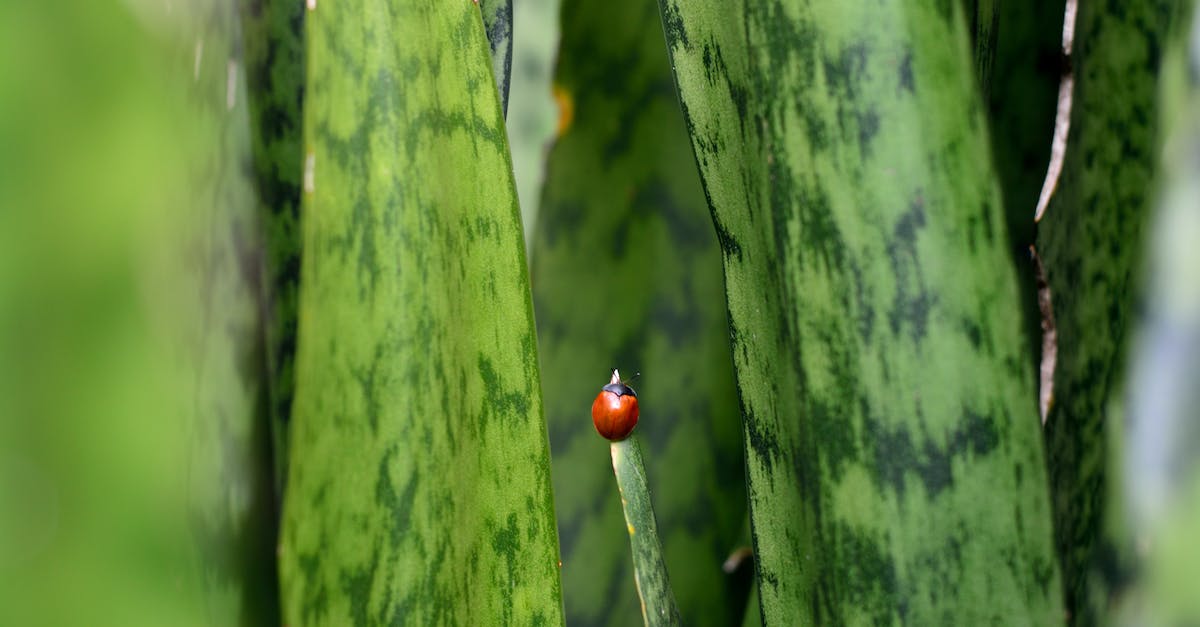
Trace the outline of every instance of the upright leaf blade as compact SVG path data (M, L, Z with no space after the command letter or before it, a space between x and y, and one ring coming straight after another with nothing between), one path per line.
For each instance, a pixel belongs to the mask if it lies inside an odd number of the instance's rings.
M494 79L498 90L503 111L507 113L513 51L513 11L512 0L481 0L480 5L487 34L491 55Z
M286 620L290 623L531 624L562 623L557 546L530 295L521 228L501 114L481 20L473 4L373 0L359 5L320 1L308 17L308 90L304 117L307 147L300 335L289 478L285 506L281 566Z
M1109 515L1118 511L1112 499L1116 485L1110 478L1110 453L1121 451L1122 399L1130 327L1136 299L1135 281L1141 256L1159 147L1156 85L1163 42L1182 5L1178 0L1145 0L1118 7L1102 3L1080 2L1076 34L1076 82L1070 134L1058 191L1039 227L1038 241L1053 299L1058 342L1053 404L1047 416L1046 443L1056 522L1057 546L1063 569L1067 609L1074 624L1094 624L1106 615L1121 583L1129 577L1132 540L1118 529L1122 524Z
M1122 465L1123 509L1139 543L1140 568L1131 593L1125 594L1118 615L1124 624L1181 625L1200 622L1200 601L1193 586L1200 576L1200 292L1200 203L1200 2L1186 0L1184 16L1166 36L1158 90L1163 149L1159 154L1159 180L1148 242L1145 305L1138 313L1135 348L1131 353L1129 387L1125 402L1129 414L1121 429L1127 443Z
M293 0L239 0L246 62L247 97L250 108L255 181L262 224L264 250L259 293L268 375L267 383L276 491L281 500L287 465L288 430L294 391L294 361L296 346L301 243L300 221L301 179L303 173L302 106L305 74L303 32L304 4Z
M1018 298L959 4L928 1L878 6L839 2L686 2L662 0L663 19L696 156L722 245L738 382L743 405L751 506L763 619L769 624L1053 622L1061 616L1031 365L1022 355Z

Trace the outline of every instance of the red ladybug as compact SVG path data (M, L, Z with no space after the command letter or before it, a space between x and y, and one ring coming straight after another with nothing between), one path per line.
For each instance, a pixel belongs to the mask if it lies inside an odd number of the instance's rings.
M594 401L592 407L592 414L594 425L600 435L611 441L619 441L627 438L637 424L639 414L638 403L635 391L620 380L618 371L614 370L609 384L604 386Z

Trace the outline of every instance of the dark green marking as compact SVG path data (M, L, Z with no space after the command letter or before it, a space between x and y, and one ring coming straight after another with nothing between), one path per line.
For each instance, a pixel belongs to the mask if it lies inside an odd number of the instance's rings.
M741 398L762 620L767 624L1052 624L1062 617L1032 375L998 187L989 159L986 127L960 4L947 1L871 4L661 0L663 22L694 151L723 250L734 362Z
M285 619L288 624L562 624L557 544L528 277L519 212L484 27L474 4L374 0L357 4L319 1L306 18L308 72L304 118L307 170L304 197L304 248L295 400L280 562Z
M620 500L612 486L611 464L588 415L590 405L616 366L627 379L639 370L643 375L632 383L647 418L636 430L648 462L659 532L683 622L691 626L726 625L740 621L745 594L720 567L736 544L746 515L745 477L720 266L720 256L672 82L657 11L652 2L584 0L562 4L562 44L555 81L575 104L574 122L551 149L542 206L532 241L532 270L546 405L554 460L555 499L562 545L564 598L568 624L627 626L642 621Z

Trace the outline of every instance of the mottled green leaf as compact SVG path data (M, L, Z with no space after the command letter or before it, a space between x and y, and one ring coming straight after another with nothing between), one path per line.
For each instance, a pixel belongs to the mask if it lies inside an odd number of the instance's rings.
M491 625L541 625L562 623L557 546L532 312L520 221L502 117L482 22L474 4L373 0L355 5L319 0L306 18L308 76L305 107L304 244L296 386L281 560L285 618L290 624L377 623Z
M174 250L162 253L180 270L178 291L179 305L184 314L177 321L187 366L182 373L192 381L180 402L193 411L188 432L190 447L186 460L191 531L198 548L206 598L205 620L215 623L270 624L280 621L276 560L278 512L272 464L268 357L264 351L264 319L259 305L264 243L254 191L252 143L238 8L235 0L215 0L191 6L186 18L195 31L179 33L177 48L192 53L179 56L178 69L194 71L195 90L189 94L191 106L176 122L208 137L206 142L188 152L189 186L183 192L195 213L180 223Z
M643 374L632 383L638 392L643 417L635 433L641 438L654 505L674 591L685 625L727 625L740 619L742 604L720 565L736 544L745 516L744 473L718 252L671 79L658 15L654 4L587 0L563 4L563 44L555 81L575 115L550 153L547 183L532 247L532 269L563 556L564 601L570 625L632 625L641 621L628 540L606 445L594 429L587 409L615 366L627 375Z
M648 627L681 625L679 612L670 583L649 490L646 470L637 437L633 436L610 444L612 464L622 504L632 555L643 623Z
M1119 619L1129 625L1184 625L1200 623L1200 600L1194 583L1200 580L1200 295L1200 173L1200 6L1193 0L1183 3L1192 16L1177 21L1166 37L1158 89L1163 150L1158 154L1159 178L1148 240L1145 306L1138 312L1126 399L1128 417L1122 429L1127 446L1122 461L1123 514L1129 520L1143 559L1133 590L1122 597Z
M294 0L238 0L243 22L247 96L250 105L256 191L259 199L264 243L260 295L267 365L273 457L277 492L281 497L287 463L287 434L294 391L294 363L297 329L297 304L300 268L300 193L303 152L301 117L305 73L303 35L304 3Z
M908 622L912 624L1046 623L1061 619L1059 579L1053 553L1031 364L1023 350L1020 309L998 190L988 152L986 127L959 3L935 1L864 5L841 2L686 2L663 0L662 14L684 109L723 252L737 376L743 409L751 507L763 620L770 625Z
M1046 442L1056 521L1057 545L1063 569L1067 610L1075 624L1096 624L1114 598L1112 593L1128 576L1129 539L1118 537L1110 498L1115 487L1109 479L1110 455L1121 447L1111 439L1124 420L1118 403L1123 393L1126 353L1135 302L1137 265L1141 259L1159 144L1156 87L1162 51L1161 42L1179 10L1178 0L1146 0L1119 6L1085 2L1080 4L1075 41L1076 79L1069 141L1058 191L1039 227L1038 243L1052 293L1058 345L1053 404L1047 417Z
M512 0L480 0L480 6L487 34L492 61L493 73L500 99L502 110L507 114L513 50L513 11Z

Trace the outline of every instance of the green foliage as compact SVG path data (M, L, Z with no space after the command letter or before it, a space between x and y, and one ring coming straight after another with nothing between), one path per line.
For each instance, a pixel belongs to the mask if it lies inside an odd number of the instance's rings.
M1159 178L1149 234L1144 306L1137 315L1135 350L1131 352L1127 419L1120 428L1124 450L1113 459L1114 478L1120 468L1121 488L1127 495L1121 509L1143 554L1142 577L1120 596L1120 606L1106 608L1124 624L1183 625L1200 622L1200 600L1195 593L1196 564L1200 563L1200 457L1195 453L1200 447L1200 281L1200 155L1200 15L1194 3L1170 28L1164 42L1158 94L1162 150L1158 154Z
M480 6L489 44L494 77L499 94L502 109L506 114L508 107L513 48L513 11L512 0L481 0Z
M281 496L287 464L287 435L294 392L294 367L301 254L300 212L303 145L301 116L304 90L304 52L303 23L305 4L292 0L240 0L245 57L247 93L251 116L251 145L254 158L255 190L259 199L263 254L260 298L265 350L276 491Z
M1053 299L1058 341L1058 366L1054 380L1055 401L1047 417L1046 436L1051 485L1055 506L1057 546L1063 566L1067 609L1076 624L1096 624L1113 601L1123 581L1130 579L1132 540L1120 532L1121 521L1112 518L1115 492L1110 455L1120 450L1126 356L1147 221L1152 209L1152 187L1160 147L1157 90L1163 39L1180 16L1182 1L1140 1L1120 7L1082 2L1078 14L1076 80L1070 139L1059 190L1039 228L1038 241Z
M510 160L482 21L475 5L379 2L354 6L335 2L321 3L307 15L308 75L305 109L304 257L295 402L280 559L286 619L289 623L548 624L561 622L557 546L529 286Z
M723 252L735 364L743 406L750 496L763 618L768 624L914 621L918 623L1048 622L1060 615L1059 582L1050 542L1050 522L1029 360L1022 356L1020 309L983 118L958 4L927 2L872 8L848 3L688 3L666 0L660 4L680 93Z
M525 233L527 247L531 245L545 173L545 165L548 143L554 135L557 118L556 104L552 97L551 78L558 49L558 0L513 0L513 58L511 80L510 109L506 115L506 121Z
M553 108L548 80L558 40L556 0L430 3L413 0L101 2L0 4L0 625L411 624L625 625L662 620L692 624L1188 624L1200 621L1196 600L1200 303L1196 239L1200 237L1200 22L1194 0L1082 3L1072 58L1059 52L1063 3L931 0L902 3L581 0L564 4ZM1059 372L1047 431L1039 437L1032 373L1039 347L1028 245L1036 242L1054 294ZM622 499L586 409L613 367L635 373L643 417L634 437L610 449ZM1070 135L1060 190L1039 228L1031 219L1048 156L1060 76L1076 77Z
M613 468L620 495L632 552L635 575L643 622L648 626L681 625L679 613L670 584L649 491L646 471L639 444L634 436L609 444Z

